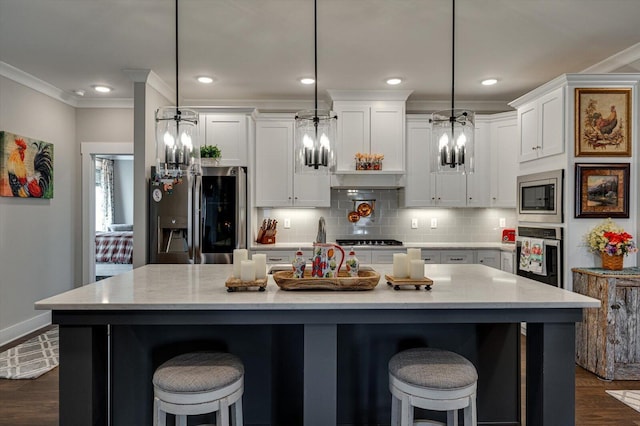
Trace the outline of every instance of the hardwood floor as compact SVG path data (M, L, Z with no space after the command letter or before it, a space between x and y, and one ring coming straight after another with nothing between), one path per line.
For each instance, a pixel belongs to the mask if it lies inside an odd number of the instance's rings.
M58 368L55 369L34 380L12 380L0 379L0 426L58 426ZM605 390L621 390L640 389L640 381L603 381L580 367L576 367L576 426L640 426L640 413L634 410L605 393ZM12 343L15 345L39 333L38 332ZM0 353L11 346L0 347ZM523 340L523 361L524 359L524 338Z

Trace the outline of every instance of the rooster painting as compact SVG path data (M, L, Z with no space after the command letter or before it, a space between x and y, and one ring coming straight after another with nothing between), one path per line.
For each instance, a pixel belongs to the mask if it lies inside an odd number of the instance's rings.
M5 132L0 132L0 196L18 197L53 198L53 145L42 141L38 141Z

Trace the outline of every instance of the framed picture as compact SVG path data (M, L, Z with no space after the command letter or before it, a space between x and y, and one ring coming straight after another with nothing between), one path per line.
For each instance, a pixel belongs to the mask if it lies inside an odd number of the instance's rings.
M621 163L595 164L575 164L575 180L576 184L575 213L575 218L629 218L629 185L630 163Z
M631 157L631 88L575 88L575 153L576 157L585 156L608 156Z
M53 199L53 144L10 133L5 131L0 131L0 196L7 197L38 198Z

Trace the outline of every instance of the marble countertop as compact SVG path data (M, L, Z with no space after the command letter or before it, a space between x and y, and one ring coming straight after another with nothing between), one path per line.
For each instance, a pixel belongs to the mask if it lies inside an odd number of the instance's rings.
M35 305L36 309L45 310L267 310L290 309L306 310L325 309L540 309L600 307L599 300L536 282L532 280L482 265L455 265L447 264L425 265L425 275L434 281L432 291L416 290L411 287L396 291L386 284L384 274L392 274L392 265L382 264L371 265L381 276L380 282L372 291L282 291L269 275L266 291L260 292L253 290L228 293L224 284L232 272L232 265L160 265L154 264L143 267L39 301Z
M429 243L423 242L404 242L402 246L393 246L357 245L353 247L364 249L382 250L410 248L435 249L497 249L503 251L515 252L515 243L510 244L497 242L433 242ZM287 243L261 244L255 243L250 246L250 250L256 251L279 250L295 250L299 249L308 250L312 249L312 243L308 242L303 243ZM346 245L342 247L351 247Z

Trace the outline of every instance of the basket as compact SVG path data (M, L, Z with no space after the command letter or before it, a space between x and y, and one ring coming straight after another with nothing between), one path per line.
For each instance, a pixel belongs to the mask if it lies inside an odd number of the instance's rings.
M602 269L613 270L623 270L624 255L609 255L605 253L601 253L602 265Z
M293 270L289 271L281 271L273 273L274 280L279 287L284 290L371 290L376 287L380 279L380 274L372 270L360 270L357 277L348 276L346 271L340 271L338 277L332 278L323 278L311 277L310 272L306 270L303 278L293 278Z

